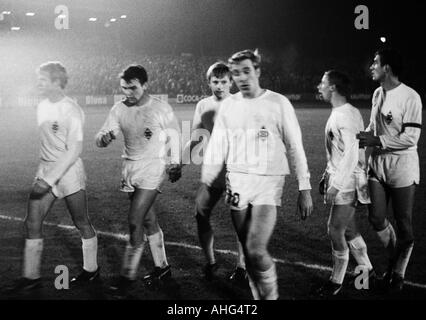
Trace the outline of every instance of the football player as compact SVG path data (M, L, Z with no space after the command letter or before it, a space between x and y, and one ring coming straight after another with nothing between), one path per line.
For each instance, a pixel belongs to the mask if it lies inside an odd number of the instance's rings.
M417 92L400 81L399 77L402 71L402 59L399 53L392 49L381 49L375 53L374 60L370 68L372 79L381 85L373 93L370 123L365 132L359 134L360 146L372 147L372 153L370 158L368 175L371 200L369 219L379 238L386 249L389 259L388 267L383 279L384 289L392 291L399 291L403 288L406 269L409 262L414 243L412 220L412 212L414 201L415 190L420 178L419 158L417 151L417 144L421 133L422 117L422 105L420 96ZM396 234L393 227L386 217L389 201L391 201L397 229Z
M333 270L329 280L316 291L319 295L325 297L337 295L341 290L349 259L349 252L351 252L357 263L370 273L369 279L373 280L375 275L373 268L368 256L366 243L358 231L355 216L356 207L361 204L370 204L368 189L365 155L364 149L359 147L356 134L364 128L363 120L359 110L346 101L350 93L350 81L346 75L335 70L325 72L320 83L317 88L322 99L330 103L333 107L325 128L325 145L327 157L327 166L319 187L320 193L325 196L325 203L331 205L330 214L327 227L332 246L332 252Z
M124 137L124 144L121 185L120 190L129 194L130 208L128 215L130 237L125 249L121 273L117 283L113 284L110 288L116 296L125 296L135 281L141 256L147 240L149 245L155 266L153 271L145 276L144 280L149 283L155 280L170 278L171 270L166 257L163 234L152 206L160 190L160 186L168 172L170 181L174 182L178 180L181 172L179 144L180 140L180 130L178 122L170 105L148 94L147 87L148 76L145 68L140 65L129 65L120 75L120 85L126 99L115 104L110 111L106 120L96 137L96 146L101 147L107 147L117 136L121 132ZM168 157L168 151L171 151L171 157ZM171 145L171 150L166 149Z
M300 128L292 105L286 97L272 91L261 88L259 82L260 72L260 56L257 51L245 50L231 56L228 62L233 78L240 92L231 96L222 102L203 162L211 165L202 167L202 182L210 187L221 171L220 164L225 163L227 171L227 184L226 197L231 206L231 214L233 223L243 248L250 285L254 299L278 299L278 285L275 264L268 250L268 244L276 223L277 207L281 206L281 201L285 175L290 173L286 155L290 156L295 168L300 190L297 207L303 219L310 215L312 210L312 201L310 193L310 176L303 147Z
M23 270L23 276L13 290L20 291L40 288L41 284L40 264L43 247L43 241L42 224L56 199L64 198L73 221L82 236L83 270L79 275L71 280L71 284L88 283L94 283L99 277L99 269L97 263L97 236L88 216L86 190L86 177L84 167L80 155L82 151L84 114L79 105L72 99L64 94L64 90L68 80L67 70L59 61L43 63L37 70L37 87L40 93L45 99L40 102L37 107L37 119L40 138L40 162L29 198L27 214L25 218L25 240Z
M211 214L214 207L221 197L225 190L225 178L226 170L224 165L218 177L210 186L202 183L197 193L196 202L195 214L199 239L202 248L206 258L207 262L203 269L206 279L210 280L214 278L219 267L216 261L214 251L214 234L211 226L210 219ZM203 99L197 103L192 125L193 137L197 138L203 136L203 129L209 137L213 129L215 119L219 110L221 102L229 96L232 85L232 79L230 71L227 65L223 62L217 62L209 67L206 75L209 86L212 92L211 96ZM244 258L241 245L237 238L238 248L238 255L237 266L229 278L231 281L235 281L240 284L245 283L247 278L246 274ZM200 140L193 140L190 145L190 154L200 142ZM207 146L204 143L203 147Z

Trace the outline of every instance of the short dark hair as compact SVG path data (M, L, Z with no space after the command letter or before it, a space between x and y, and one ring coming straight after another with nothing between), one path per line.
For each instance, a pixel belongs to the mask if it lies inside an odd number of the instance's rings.
M148 80L148 76L146 71L144 67L143 66L134 64L129 66L120 73L119 77L127 82L131 82L134 79L138 79L141 85L145 84Z
M380 62L381 66L389 65L393 74L394 75L398 77L401 75L403 68L403 64L402 57L399 52L394 49L390 48L383 48L376 51L374 55L378 55L380 58Z
M229 79L232 79L232 76L228 66L222 61L218 61L209 67L206 74L207 80L210 80L212 76L214 76L218 78L222 78L228 75Z
M336 89L339 94L348 98L350 97L351 89L351 82L348 76L344 73L340 71L334 70L333 69L325 72L325 74L328 78L328 80L331 85L335 85Z
M58 61L49 61L40 65L37 71L40 72L47 72L49 75L52 82L59 80L60 88L64 89L68 82L68 77L66 69L62 63Z
M261 61L261 57L257 49L253 51L248 49L241 51L235 53L228 59L228 63L230 64L234 64L242 61L247 59L251 60L253 65L255 69L259 69Z

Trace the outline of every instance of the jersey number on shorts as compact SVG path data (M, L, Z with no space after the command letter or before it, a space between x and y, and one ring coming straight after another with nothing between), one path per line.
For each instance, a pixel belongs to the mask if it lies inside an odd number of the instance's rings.
M233 206L238 207L239 201L240 201L240 197L239 193L234 193L232 194L231 190L228 189L226 192L226 198L225 200L227 204L231 204Z

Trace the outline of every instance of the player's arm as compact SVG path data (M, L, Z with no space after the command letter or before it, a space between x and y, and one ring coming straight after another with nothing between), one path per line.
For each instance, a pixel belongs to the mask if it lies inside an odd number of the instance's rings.
M422 105L420 97L418 95L408 100L406 104L402 119L402 126L401 131L397 135L391 136L387 136L385 135L379 136L380 142L383 149L393 150L404 149L417 145L421 133L422 119Z
M197 130L204 129L203 124L201 120L201 115L202 103L200 100L195 108L194 116L192 122L191 138L190 139L185 145L183 149L182 156L182 160L183 158L186 162L190 162L193 149L202 141L200 139L196 140L193 139L200 136L196 134Z
M179 180L181 176L182 167L181 160L181 132L178 120L175 114L170 106L168 106L167 110L159 116L160 120L159 122L162 129L162 138L165 142L167 151L166 164L166 172L169 176L169 180L172 182L175 182Z
M107 147L116 137L120 131L120 127L117 112L117 106L114 106L110 111L107 118L102 127L95 137L95 142L98 147Z
M202 168L201 173L201 182L209 186L210 186L219 175L223 167L226 162L229 150L228 130L227 130L225 113L226 115L226 107L224 104L220 110L219 110L211 136L204 155Z
M44 180L49 186L55 185L58 181L78 159L82 151L83 143L83 120L82 115L78 112L73 111L68 117L67 124L66 151L62 155L56 162L56 165L45 175Z
M302 219L306 219L312 213L313 205L310 193L311 188L310 181L310 175L304 150L303 145L301 130L293 107L289 101L283 101L282 123L283 141L285 144L298 181L299 189L299 194L297 206L297 210L300 214Z

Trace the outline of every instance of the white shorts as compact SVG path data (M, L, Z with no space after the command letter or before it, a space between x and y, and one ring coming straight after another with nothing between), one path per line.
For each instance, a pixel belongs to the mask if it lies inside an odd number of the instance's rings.
M226 176L226 193L225 202L229 203L232 210L243 210L247 208L249 204L253 206L262 205L281 206L282 193L285 180L285 176L269 176L238 173L228 172Z
M52 192L55 196L60 199L75 193L81 190L85 190L86 186L86 176L82 160L79 157L77 160L66 172L51 189ZM54 162L50 162L42 161L39 166L37 171L35 180L40 179L38 178L44 179L45 175L57 164Z
M120 190L124 192L133 192L138 189L158 190L166 175L165 170L165 165L163 161L155 159L156 160L127 160L127 159L123 161L122 168L122 174Z
M347 182L342 190L338 192L334 200L334 205L357 205L358 203L365 204L370 204L371 202L369 194L368 183L367 177L365 173L358 172L351 175ZM328 176L328 180L326 183L326 189L332 185L334 176L332 174ZM324 201L325 203L325 196Z
M370 180L382 183L392 188L398 188L407 187L415 184L419 184L420 176L419 160L417 152L407 152L409 153L397 154L387 153L371 155L369 162L369 170L368 175Z

